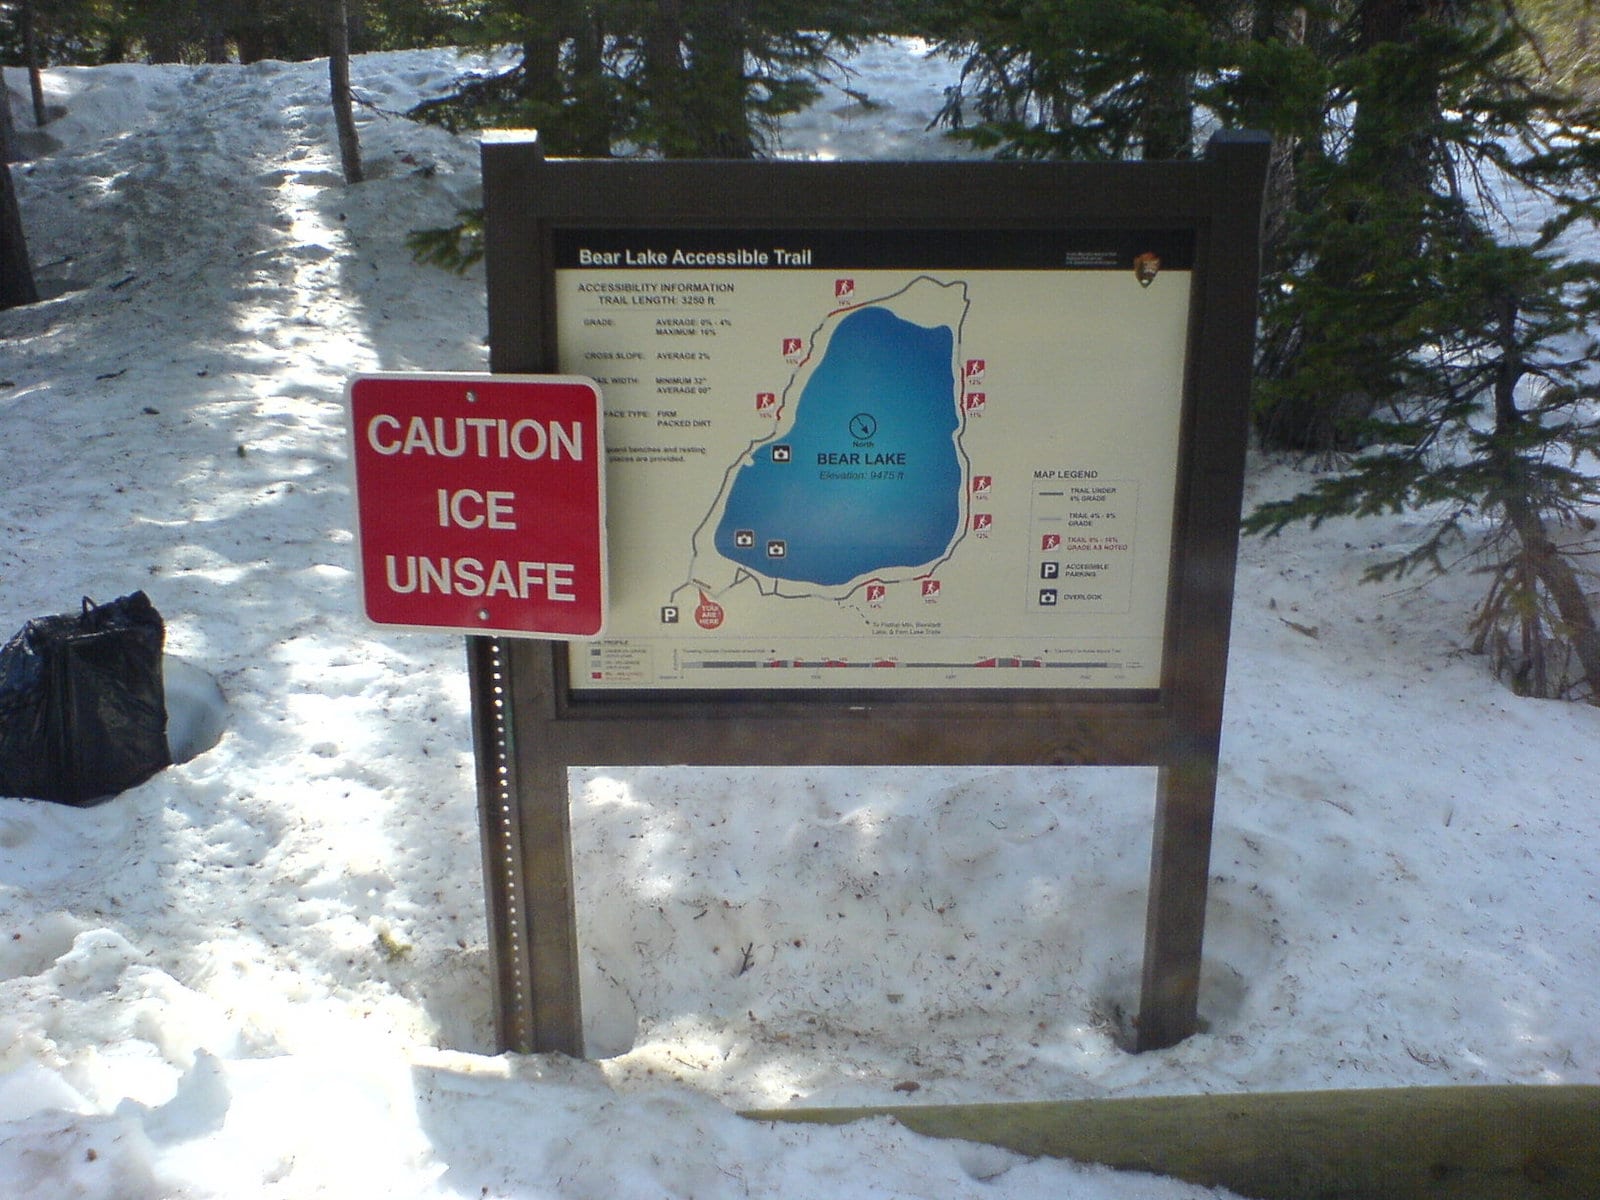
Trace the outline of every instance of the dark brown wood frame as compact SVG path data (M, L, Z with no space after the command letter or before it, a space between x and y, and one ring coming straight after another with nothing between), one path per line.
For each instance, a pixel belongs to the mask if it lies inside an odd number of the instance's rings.
M556 373L552 229L1147 229L1192 231L1196 248L1161 686L1151 694L979 690L575 695L568 685L566 646L529 640L467 638L499 1048L519 1052L583 1053L569 823L569 765L1142 765L1159 767L1137 1049L1166 1047L1194 1033L1246 441L1258 271L1260 207L1269 146L1262 134L1218 134L1200 161L1092 164L1013 162L684 162L545 159L533 134L488 135L483 145L491 370L509 373Z

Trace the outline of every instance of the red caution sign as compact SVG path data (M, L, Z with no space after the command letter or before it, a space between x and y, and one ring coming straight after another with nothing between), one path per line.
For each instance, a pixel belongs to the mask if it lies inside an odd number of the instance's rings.
M601 396L594 381L579 377L458 374L380 374L355 378L347 388L362 592L367 617L378 624L476 633L568 639L598 636L603 627L607 592Z

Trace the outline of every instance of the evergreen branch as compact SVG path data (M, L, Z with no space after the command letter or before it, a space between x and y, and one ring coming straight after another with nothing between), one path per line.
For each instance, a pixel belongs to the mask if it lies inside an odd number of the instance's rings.
M458 221L455 225L410 231L405 238L405 243L416 263L439 267L462 275L483 258L485 253L483 214L482 208L458 210Z

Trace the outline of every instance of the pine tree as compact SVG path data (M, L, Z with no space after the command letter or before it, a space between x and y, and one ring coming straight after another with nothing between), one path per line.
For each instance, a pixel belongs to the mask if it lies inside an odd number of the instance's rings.
M363 50L382 50L460 45L470 40L472 27L478 16L477 5L470 0L385 0L362 7L364 37L352 32L353 46Z
M407 115L457 130L498 127L537 128L549 149L558 154L608 154L615 131L613 98L607 94L614 71L607 60L616 53L605 27L611 5L580 0L500 0L484 4L473 20L462 27L463 43L490 47L510 44L520 47L520 56L512 66L499 72L469 75L460 80L455 93L419 104Z
M605 157L617 151L658 153L668 157L748 157L768 147L776 119L803 106L817 95L814 78L827 65L831 50L871 31L879 7L826 0L500 0L485 6L476 37L488 43L521 45L521 61L498 75L465 79L454 95L420 105L412 114L456 129L510 125L538 129L552 153Z
M603 158L615 153L651 153L674 158L749 158L770 148L779 118L803 107L817 95L815 78L830 67L832 53L882 29L891 7L881 0L643 0L516 0L488 5L478 35L522 45L521 61L500 74L464 79L455 94L417 106L410 115L457 129L498 126L537 128L548 153ZM466 210L448 227L415 231L407 240L417 260L462 271L482 256L482 210Z
M1600 220L1600 115L1554 87L1541 86L1542 60L1504 0L1329 0L1321 5L1144 0L1123 7L1092 0L928 0L924 25L963 63L963 79L942 116L961 135L1011 156L1130 157L1188 153L1184 135L1206 120L1269 129L1273 134L1258 379L1259 432L1267 443L1313 453L1329 473L1304 495L1256 511L1246 529L1271 533L1296 520L1418 509L1437 517L1432 537L1371 573L1374 579L1447 564L1448 546L1480 551L1491 586L1472 623L1475 648L1494 654L1495 668L1528 694L1600 696L1600 662L1591 556L1600 432L1596 419L1600 269L1575 252L1571 232ZM1535 240L1520 239L1500 207L1516 196L1544 204L1549 220Z
M1230 60L1257 20L1266 20L1279 6L1266 0L1070 0L924 0L916 9L922 30L963 67L960 84L950 91L939 119L963 138L1005 157L1122 158L1188 158L1196 150L1196 120L1206 84Z
M1432 533L1419 545L1368 572L1370 579L1390 578L1424 566L1443 571L1451 548L1479 555L1491 585L1472 622L1475 649L1492 653L1495 668L1521 692L1539 696L1578 695L1600 704L1600 649L1593 576L1585 567L1600 484L1594 474L1600 449L1599 385L1592 367L1600 353L1600 265L1574 251L1572 233L1600 219L1600 111L1531 82L1521 64L1522 31L1492 4L1440 4L1372 43L1348 65L1352 93L1366 100L1366 124L1353 123L1345 154L1319 167L1318 208L1303 215L1295 235L1306 257L1285 276L1291 299L1278 302L1277 329L1296 328L1303 340L1291 371L1265 386L1269 401L1289 394L1310 409L1321 399L1323 424L1360 448L1344 467L1293 500L1264 505L1245 522L1249 532L1275 532L1292 521L1415 509L1433 516ZM1548 218L1532 241L1520 239L1501 206L1539 202Z

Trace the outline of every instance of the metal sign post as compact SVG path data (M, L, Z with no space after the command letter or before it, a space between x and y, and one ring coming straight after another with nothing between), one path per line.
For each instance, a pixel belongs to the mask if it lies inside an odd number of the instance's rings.
M1194 1032L1247 423L1265 138L1219 135L1201 161L1121 164L545 161L530 134L499 134L484 141L491 366L496 373L565 369L593 374L604 392L612 591L605 636L556 646L515 639L469 638L498 1032L502 1049L583 1053L566 776L568 765L1153 765L1159 768L1138 1048L1165 1047Z

